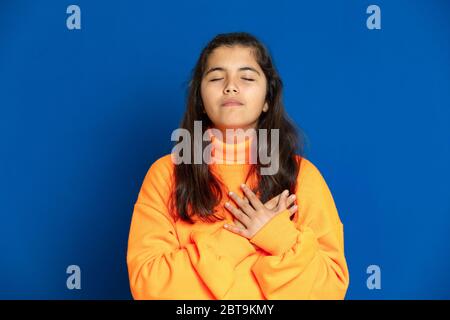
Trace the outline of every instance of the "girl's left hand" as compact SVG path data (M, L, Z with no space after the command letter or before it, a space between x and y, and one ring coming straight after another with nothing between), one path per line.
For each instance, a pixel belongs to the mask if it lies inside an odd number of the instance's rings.
M287 209L288 205L295 200L295 194L288 198L289 193L288 190L283 191L276 206L269 206L262 203L252 191L249 187L244 184L241 187L245 195L248 200L241 199L239 196L232 192L228 194L240 208L240 210L228 202L225 203L225 207L230 211L237 220L235 221L236 225L225 224L224 226L226 229L249 239L253 237L264 225L277 215ZM289 210L293 213L297 211L297 206L292 206Z

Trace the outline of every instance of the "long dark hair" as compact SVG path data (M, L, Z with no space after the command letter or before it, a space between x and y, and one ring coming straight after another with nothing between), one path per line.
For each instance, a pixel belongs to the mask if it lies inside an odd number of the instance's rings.
M266 98L269 108L267 112L261 113L256 129L266 129L270 138L270 129L279 129L279 136L281 141L279 145L279 169L275 175L261 175L261 168L265 166L259 162L251 165L247 177L255 173L257 185L254 189L263 203L287 189L293 194L296 189L296 182L299 171L301 157L296 157L296 151L299 155L303 155L303 134L300 141L299 131L289 119L285 111L282 99L282 82L273 64L272 59L266 47L254 36L248 33L235 33L219 34L210 41L202 51L198 60L192 72L192 76L188 86L186 110L180 126L188 131L194 137L194 121L202 121L202 135L213 124L204 111L200 90L202 78L207 64L207 59L214 49L223 46L233 47L237 45L250 48L253 50L257 62L265 74L267 81L267 89ZM190 164L183 163L175 165L174 172L175 185L171 199L172 213L185 221L193 223L192 216L197 215L201 220L212 221L220 219L213 211L223 197L221 183L211 172L207 163L195 164L192 160ZM192 159L194 152L201 152L209 142L203 142L201 147L192 140ZM271 150L269 138L267 150Z

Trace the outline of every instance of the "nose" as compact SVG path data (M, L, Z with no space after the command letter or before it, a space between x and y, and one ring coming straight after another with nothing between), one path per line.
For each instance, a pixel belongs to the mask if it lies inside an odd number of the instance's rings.
M233 83L229 82L225 87L224 91L226 94L230 94L231 92L238 93L239 91L237 87Z

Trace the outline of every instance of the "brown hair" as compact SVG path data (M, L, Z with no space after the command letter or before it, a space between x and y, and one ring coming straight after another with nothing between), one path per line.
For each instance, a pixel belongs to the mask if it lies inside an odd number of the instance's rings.
M223 46L233 47L237 45L253 49L257 62L265 74L267 81L267 88L266 99L269 107L268 111L261 114L256 129L266 129L270 138L270 129L279 129L279 137L283 139L279 146L279 171L273 175L261 175L260 171L263 166L260 162L251 165L249 175L256 174L257 187L254 189L263 203L287 189L292 193L295 192L300 163L296 153L303 154L303 134L300 145L298 130L289 119L285 111L282 99L282 82L275 68L268 50L257 38L250 34L241 32L236 33L219 34L210 41L202 51L192 72L192 76L188 86L186 110L180 126L190 132L191 136L194 136L194 121L202 121L202 135L213 124L204 111L200 90L202 78L206 67L208 56L217 48ZM172 208L172 214L178 211L178 217L185 221L193 223L191 216L196 215L203 220L211 221L219 219L212 211L219 203L222 198L222 191L221 184L211 172L207 163L195 164L192 160L190 164L181 163L175 166L174 172L175 184L171 200ZM203 150L208 143L204 141L202 146L195 145L192 140L192 150L197 153L200 146ZM271 150L269 138L267 149Z

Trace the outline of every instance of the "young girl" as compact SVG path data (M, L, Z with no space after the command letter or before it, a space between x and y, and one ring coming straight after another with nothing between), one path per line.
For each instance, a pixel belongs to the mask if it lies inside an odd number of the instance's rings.
M349 276L344 253L343 227L331 194L319 170L308 160L295 151L303 149L298 140L295 128L288 119L282 103L282 83L266 48L252 35L245 33L219 34L204 48L194 69L188 92L187 107L181 126L186 144L179 156L174 152L159 159L151 166L144 180L134 208L129 237L127 259L131 292L135 299L344 299L349 282ZM239 140L240 132L257 132ZM258 140L258 134L265 130L268 138Z

